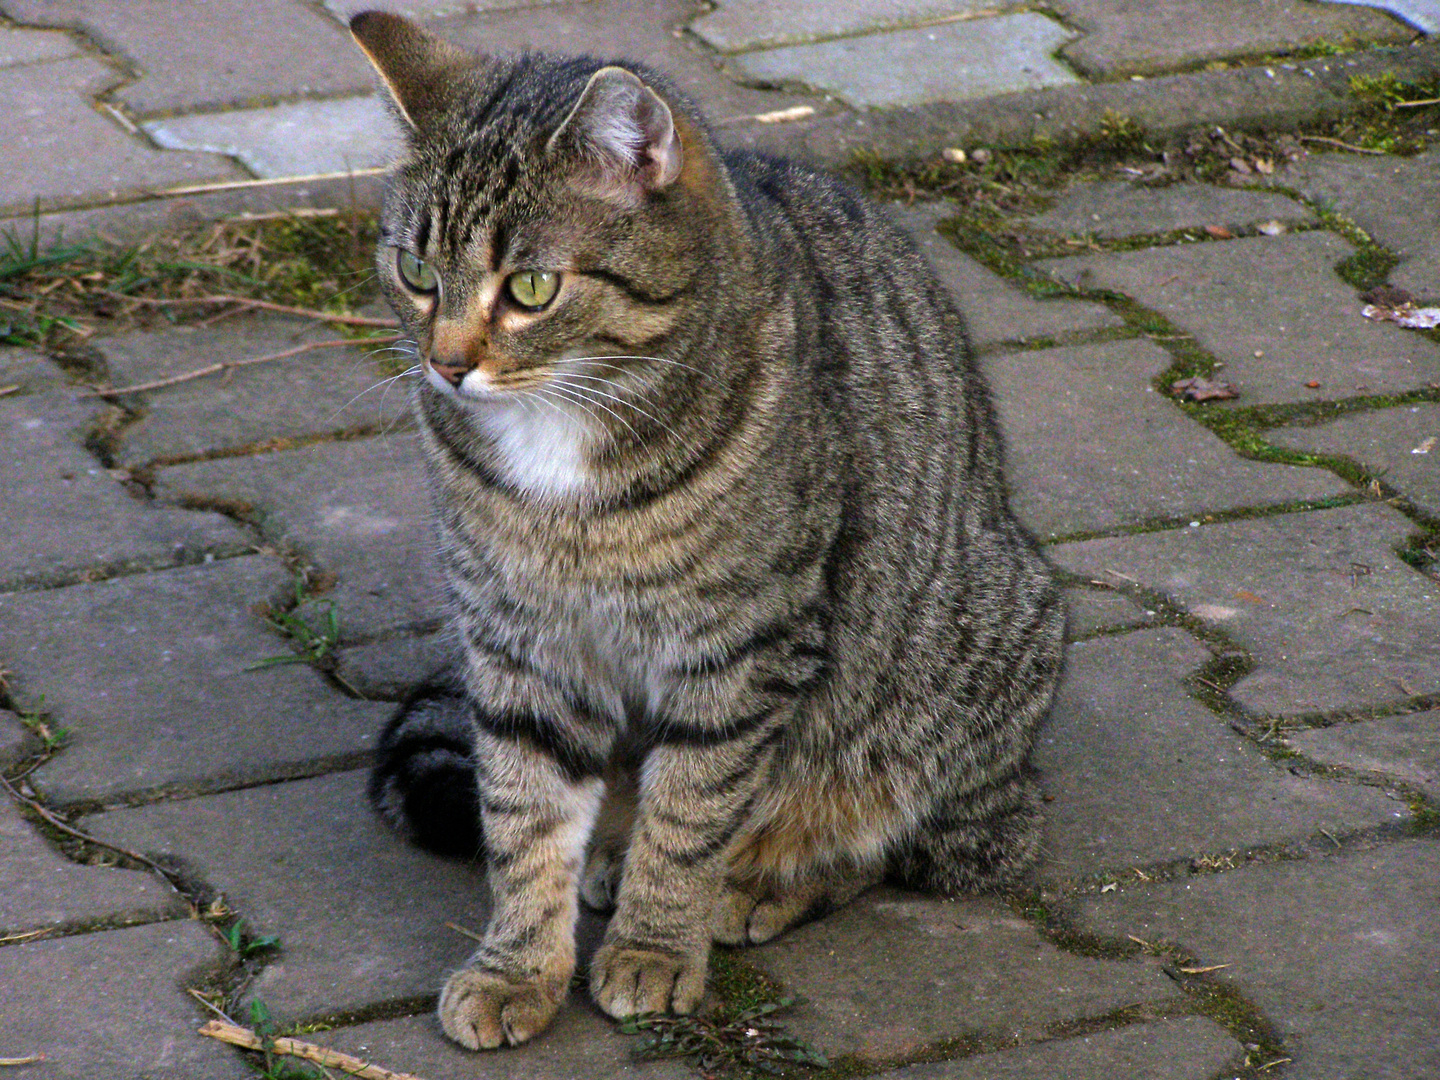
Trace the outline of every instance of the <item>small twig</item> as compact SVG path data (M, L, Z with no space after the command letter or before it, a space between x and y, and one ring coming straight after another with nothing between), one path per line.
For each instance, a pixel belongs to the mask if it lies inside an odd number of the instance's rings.
M420 1080L411 1074L395 1072L366 1062L360 1059L307 1042L287 1037L277 1037L269 1041L249 1029L213 1019L199 1029L199 1034L241 1047L304 1059L322 1066L330 1066L365 1080Z
M223 361L179 375L144 383L118 388L106 388L94 387L89 391L89 395L109 398L125 394L152 390L179 384L209 375L236 368L284 359L315 350L393 341L398 339L398 335L358 341L354 339L334 339L310 343L267 355L234 361Z
M0 945L10 944L29 940L50 933L53 928L44 928L0 937Z
M149 306L165 306L181 304L237 304L247 308L290 314L322 321L346 325L392 329L398 325L397 320L371 317L342 315L306 308L228 294L220 294L183 298L161 298L139 297L108 290L96 290L102 294L117 299Z
M1320 136L1300 135L1299 140L1335 146L1352 152L1380 156L1386 156L1386 152L1378 150L1356 146L1337 139Z
M0 388L0 398L16 392L21 388L19 384L11 384L1 387Z
M209 1000L198 990L192 987L187 990L191 996L222 1019L225 1023L234 1024L233 1018Z
M1264 1072L1283 1064L1292 1063L1293 1059L1286 1057L1281 1058L1259 1067L1259 1072Z
M1177 969L1184 974L1203 974L1224 969L1230 967L1230 964L1219 964L1203 967L1181 967Z
M1394 108L1409 108L1440 104L1440 97L1427 99L1415 100L1394 103Z
M1343 846L1339 840L1330 832L1323 828L1319 828L1319 833L1331 841L1337 848L1341 848Z
M0 1067L9 1066L21 1066L46 1061L44 1054L34 1054L25 1057L9 1058L0 1058Z
M445 926L475 941L483 943L485 939L482 935L452 922L445 922Z

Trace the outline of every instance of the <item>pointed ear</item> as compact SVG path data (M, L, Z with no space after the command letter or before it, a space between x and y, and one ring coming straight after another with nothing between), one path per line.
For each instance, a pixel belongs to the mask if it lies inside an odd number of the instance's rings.
M684 161L681 141L669 106L634 74L622 68L609 65L593 74L573 109L547 143L547 150L562 146L576 152L594 168L601 193L633 199L645 191L660 190L678 179Z
M381 77L393 104L403 120L414 130L420 130L433 115L443 110L449 99L449 85L459 73L478 64L477 57L434 36L409 20L387 12L367 11L354 15L349 25L353 36Z

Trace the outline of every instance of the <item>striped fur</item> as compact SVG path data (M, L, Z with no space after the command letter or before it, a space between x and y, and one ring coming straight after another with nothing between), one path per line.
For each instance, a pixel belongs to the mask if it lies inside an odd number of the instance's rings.
M446 986L439 1009L445 1031L471 1048L522 1042L545 1026L573 974L577 900L615 911L589 973L593 998L610 1015L695 1008L702 996L710 942L754 943L845 902L889 872L927 890L991 889L1016 880L1037 855L1038 797L1025 763L1060 670L1063 612L1049 571L1005 505L997 429L953 303L909 242L870 204L841 184L786 162L717 150L696 112L652 72L585 59L493 58L459 53L395 16L363 15L353 25L410 127L410 147L389 184L377 267L427 374L416 397L454 627L464 648L461 695L423 694L392 723L376 798L423 840L404 782L427 771L399 760L405 741L434 756L437 719L469 725L493 912L483 945ZM544 307L523 307L508 290L517 271L557 271L560 288ZM428 293L401 277L400 250L432 267L440 285Z

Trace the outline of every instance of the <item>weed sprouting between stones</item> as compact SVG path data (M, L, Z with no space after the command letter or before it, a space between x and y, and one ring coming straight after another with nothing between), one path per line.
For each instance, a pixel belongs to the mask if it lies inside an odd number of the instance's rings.
M632 1052L637 1059L687 1058L705 1075L738 1070L771 1074L780 1074L797 1065L824 1069L830 1064L824 1054L786 1032L773 1015L794 1003L790 999L752 1006L727 1020L722 1014L713 1017L699 1016L645 1015L628 1018L620 1024L621 1033L646 1036Z

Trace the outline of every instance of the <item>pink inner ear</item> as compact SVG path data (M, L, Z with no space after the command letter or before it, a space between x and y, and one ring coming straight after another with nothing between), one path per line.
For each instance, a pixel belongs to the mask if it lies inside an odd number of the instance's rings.
M617 194L639 195L643 190L659 190L677 180L683 163L683 149L668 105L633 74L619 67L604 68L593 76L572 113L551 141L567 136L577 140L599 163L607 185L615 185Z

